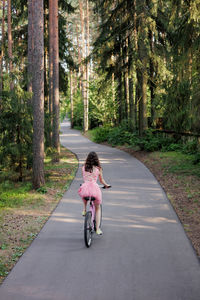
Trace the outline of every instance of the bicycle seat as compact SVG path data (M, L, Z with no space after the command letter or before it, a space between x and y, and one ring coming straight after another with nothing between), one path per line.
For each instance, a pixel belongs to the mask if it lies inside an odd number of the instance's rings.
M89 201L89 200L94 201L97 199L95 197L91 197L87 196L89 197L84 197L84 200Z

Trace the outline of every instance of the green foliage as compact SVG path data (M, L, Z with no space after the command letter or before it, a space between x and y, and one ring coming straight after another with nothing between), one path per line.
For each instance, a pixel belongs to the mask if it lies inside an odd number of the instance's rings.
M192 162L194 165L199 164L200 164L200 152L196 153L193 157Z
M0 261L0 276L4 276L8 275L9 271L8 273L8 268L7 267L5 263L4 265L4 263Z
M195 140L189 141L183 145L182 150L183 153L192 154L196 154L198 150L198 143L196 139Z
M76 94L74 98L74 107L73 118L74 126L83 128L83 110L84 112L83 102L82 98L81 91L78 89Z
M3 167L8 167L14 170L19 173L19 179L22 180L23 173L23 169L24 169L31 165L32 159L32 126L31 105L27 103L31 95L21 89L19 85L16 85L13 91L10 92L4 91L2 102L3 110L0 115L0 145L1 143L0 152L0 165Z
M126 130L125 131L123 127L115 127L110 130L108 138L108 142L113 145L119 145L128 144L130 145L134 135Z
M28 194L32 187L31 183L16 184L8 180L0 184L0 208L5 207L17 207L21 206L24 202L24 201L28 196Z
M177 132L183 132L190 129L191 124L190 119L189 113L190 107L190 86L188 81L176 82L178 81L174 80L171 85L168 89L168 93L164 96L164 103L165 109L164 113L165 123L165 127L171 130L173 130Z
M100 127L96 128L91 131L92 133L92 137L93 141L97 143L101 143L107 141L109 135L110 129L109 127Z
M118 104L113 100L113 93L115 93L115 89L116 88L112 87L112 83L110 80L106 81L105 75L106 74L102 75L97 78L90 83L89 94L89 117L91 126L92 128L95 123L98 124L102 124L105 126L110 125L108 126L112 126L116 116Z
M45 194L47 193L47 191L46 187L43 186L37 189L37 191L38 193Z

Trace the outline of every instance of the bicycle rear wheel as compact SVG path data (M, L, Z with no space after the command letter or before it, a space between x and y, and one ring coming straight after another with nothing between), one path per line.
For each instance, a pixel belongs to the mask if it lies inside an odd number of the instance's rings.
M90 248L92 241L92 232L93 228L92 223L92 214L90 211L86 213L84 225L84 239L86 247Z

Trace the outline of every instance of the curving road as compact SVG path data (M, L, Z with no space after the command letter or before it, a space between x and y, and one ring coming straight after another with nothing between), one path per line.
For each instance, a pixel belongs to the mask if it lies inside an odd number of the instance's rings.
M97 151L103 166L105 179L112 185L112 189L103 191L103 237L95 236L92 246L89 250L84 246L83 235L83 219L81 215L82 207L77 191L82 180L80 167L75 179L51 217L35 240L18 262L0 288L0 300L53 300L154 300L200 300L200 264L186 235L164 192L154 177L144 165L126 153L113 148L95 144L85 138L77 131L70 129L69 123L66 119L61 126L61 143L74 152L78 157L81 165L89 151Z

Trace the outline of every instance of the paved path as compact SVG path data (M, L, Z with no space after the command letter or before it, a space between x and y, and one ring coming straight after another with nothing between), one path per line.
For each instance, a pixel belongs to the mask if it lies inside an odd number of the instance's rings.
M112 185L112 189L103 191L103 230L104 234L101 238L96 236L90 249L85 248L83 238L83 219L80 214L82 210L81 202L77 194L78 187L82 180L80 168L74 181L51 217L35 240L18 262L0 288L0 300L52 300L153 300L200 300L200 264L181 226L179 221L161 187L146 167L128 154L112 148L95 144L80 135L78 131L70 130L69 123L65 120L61 129L63 133L61 137L62 144L77 154L81 164L89 151L94 150L99 154L103 167L105 179Z

